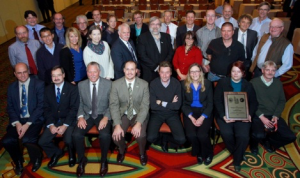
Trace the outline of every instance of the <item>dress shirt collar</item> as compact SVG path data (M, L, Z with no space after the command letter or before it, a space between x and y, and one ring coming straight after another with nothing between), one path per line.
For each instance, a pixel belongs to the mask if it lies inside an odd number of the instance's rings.
M53 41L52 44L53 45L52 48L49 48L48 45L44 44L45 48L53 55L55 47L55 43Z
M100 78L95 82L94 82L96 85L96 87L98 87L100 79ZM92 83L89 79L90 86L93 87L93 82Z
M247 34L247 29L244 33L239 27L238 34L239 32L242 36L243 32L246 36Z
M62 93L63 85L64 87L64 81L59 87L55 84L54 83L55 87L55 92L57 96L57 88L59 88L61 93Z
M262 82L267 86L270 86L273 82L273 78L271 81L267 82L263 76L262 74L261 78Z
M125 80L127 87L129 87L129 83L131 83L131 87L133 90L133 87L135 83L135 79L136 81L135 77L134 80L130 82L125 78Z
M160 40L161 36L160 32L159 31L158 38L155 38L151 32L151 34L155 41L156 40Z
M193 23L193 26L190 28L187 27L187 25L186 25L187 31L193 31L194 25Z
M171 78L170 78L168 82L166 83L165 83L162 81L161 80L162 85L166 88L169 86Z
M94 22L94 25L98 26L97 25L103 26L102 25L102 21L101 21L98 23Z
M206 24L204 27L204 28L210 31L214 30L216 30L216 25L214 23L213 26L212 30L210 30L207 26Z
M124 40L120 37L119 37L122 42L128 47L128 44L126 44L130 41L126 41Z
M22 87L22 84L26 85L24 86L27 87L28 87L30 82L30 77L26 80L28 81L26 81L23 83L24 82L19 81L18 84L19 82L19 87Z

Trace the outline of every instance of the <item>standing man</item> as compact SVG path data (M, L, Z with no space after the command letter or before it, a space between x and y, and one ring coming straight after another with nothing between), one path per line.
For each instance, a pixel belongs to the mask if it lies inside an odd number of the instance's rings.
M262 76L253 79L251 82L256 93L258 104L258 108L255 116L252 121L252 139L250 143L250 148L252 153L256 155L258 154L258 144L260 141L268 152L273 152L280 147L295 141L296 138L294 133L290 129L286 123L283 118L280 117L282 113L285 106L286 101L282 83L278 78L274 78L276 72L277 64L272 61L265 61L262 67ZM273 134L268 134L265 130L268 129L274 129Z
M23 164L24 160L23 156L23 152L20 147L19 141L21 140L22 145L26 147L30 158L30 162L33 164L32 168L32 172L36 172L40 168L42 160L42 152L37 144L39 134L42 128L44 121L43 115L44 89L44 83L37 79L29 77L29 70L28 66L24 63L19 63L15 65L15 69L14 74L18 80L10 85L9 85L7 93L7 111L9 119L9 124L5 135L2 140L2 144L12 159L15 165L15 172L17 175L21 175L23 170Z
M83 51L85 47L86 47L88 39L88 28L87 30L88 25L88 21L86 16L84 15L78 15L76 18L76 22L79 30L81 34L82 44L81 48L82 48Z
M53 42L54 35L50 29L46 27L40 30L40 35L42 40L44 44L39 48L36 55L38 69L38 76L40 80L44 81L46 85L48 85L53 81L51 75L51 71L53 67L59 65L59 55L60 51L63 47L63 45L58 43Z
M92 12L92 16L94 20L94 23L89 26L88 25L88 29L93 25L97 26L102 30L100 31L105 31L108 27L107 23L103 22L101 19L101 14L99 10L98 9L94 9Z
M34 39L39 41L42 42L40 37L39 34L40 29L44 28L46 26L41 25L37 23L37 15L34 11L30 10L27 10L26 12L25 10L24 17L27 24L25 26L28 28L29 32L29 39Z
M138 41L138 37L142 34L149 31L149 28L147 24L143 23L143 13L140 11L135 11L133 14L133 19L135 23L131 25L130 26L130 37L134 43L135 46L137 46Z
M19 26L15 27L16 41L16 42L11 45L10 45L8 49L10 62L13 68L14 68L17 63L25 63L28 67L29 65L29 74L33 75L37 75L38 71L37 69L36 54L37 50L39 49L41 45L39 41L33 39L29 39L29 32L27 27L22 25L23 26Z
M236 28L234 32L233 39L237 40L241 43L243 44L245 51L245 58L246 60L244 61L245 71L245 78L249 81L250 81L252 77L252 73L249 72L250 67L252 62L251 60L253 51L257 43L257 32L253 30L249 29L249 27L252 22L252 17L248 14L244 14L240 16L238 20L239 26L239 28Z
M127 23L123 23L118 27L118 31L119 37L112 46L111 50L113 51L111 54L114 66L114 79L116 80L123 77L124 75L124 64L128 61L134 61L137 65L138 66L137 71L137 75L140 76L140 71L138 63L137 55L135 46L133 42L130 38L130 27Z
M198 30L197 30L196 34L198 45L199 48L201 49L203 57L206 60L203 60L203 67L204 67L209 64L209 60L208 62L207 57L206 51L208 46L211 41L212 40L221 37L221 32L220 28L215 25L216 16L216 12L213 10L207 10L206 15L204 18L206 19L206 25L201 28ZM208 69L204 68L204 72L208 72Z
M171 42L174 50L174 44L176 37L177 28L178 26L171 22L171 21L173 17L173 12L170 10L166 10L164 13L164 23L162 23L161 28L161 32L164 32L170 35L171 37Z
M274 18L270 24L270 30L268 34L263 35L253 51L252 61L252 65L249 72L254 72L254 77L261 76L262 72L261 69L264 62L269 60L275 62L278 67L278 69L275 74L275 77L279 77L290 69L293 65L293 47L288 39L284 37L282 33L284 29L284 24L282 20L278 18Z
M271 6L269 2L265 1L263 2L261 2L258 7L258 17L254 18L250 27L249 27L251 30L255 30L258 34L258 38L260 39L264 34L269 33L269 25L271 21L271 19L267 16L270 10Z
M45 152L48 158L52 158L48 164L49 169L50 168L56 165L58 161L64 154L63 150L62 150L55 145L52 140L57 134L62 135L65 143L68 149L69 157L69 167L73 167L76 163L76 159L75 152L72 140L72 135L73 131L76 126L77 117L76 116L78 111L79 103L79 95L77 86L75 86L69 83L64 81L65 75L63 68L58 66L54 66L51 72L53 84L49 85L45 88L44 105L44 113L46 121L46 127L43 133L38 142Z
M173 50L171 42L171 38L170 35L162 32L160 32L161 22L159 18L155 16L150 18L150 20L149 25L150 25L149 29L150 31L143 34L139 37L138 53L140 62L142 69L142 78L147 81L149 82L153 80L154 78L158 77L158 69L159 63L163 61L167 61L171 62L173 57Z
M241 43L234 39L232 37L234 33L234 29L233 25L229 22L226 22L222 25L221 32L222 37L212 40L209 45L206 51L209 62L210 61L209 65L205 66L210 71L208 74L208 79L212 82L217 81L222 78L225 78L230 72L231 65L232 63L240 60L241 61L245 61L245 51L244 47Z
M199 26L194 24L195 18L196 13L192 10L188 10L187 12L186 10L186 24L179 27L178 28L176 34L176 47L182 46L184 43L185 39L183 39L187 31L193 31L195 34L197 30L201 28Z
M87 66L87 73L88 79L83 81L78 84L80 100L79 110L77 116L77 127L75 127L72 137L74 141L75 148L78 156L78 165L76 173L78 178L84 174L86 165L88 160L84 155L85 150L84 139L85 134L94 126L96 126L99 132L99 136L98 137L100 142L101 156L101 161L100 176L105 176L108 170L107 154L108 152L111 140L111 117L109 107L109 96L111 88L111 81L104 78L100 77L100 65L96 62L90 62Z
M235 20L232 16L233 12L233 9L231 5L229 4L225 4L223 7L223 16L219 18L215 21L216 27L217 25L220 29L222 27L223 23L228 22L232 23L234 28L238 28L238 25L236 19Z
M64 26L64 18L62 14L60 13L55 13L53 17L54 27L52 30L52 32L54 35L54 41L55 43L59 43L65 45L66 43L65 39L65 35L67 30L67 27Z
M112 89L110 95L110 109L114 125L114 130L112 136L115 143L119 148L119 152L117 158L117 163L122 163L125 157L126 149L126 145L124 136L129 126L133 127L132 128L131 133L135 137L137 142L139 146L140 154L140 161L141 165L146 166L148 157L145 150L146 140L146 132L148 120L149 102L149 92L148 83L140 78L136 77L138 71L136 63L133 61L128 61L125 63L124 70L125 76L115 81L112 85ZM127 88L128 90L124 89Z

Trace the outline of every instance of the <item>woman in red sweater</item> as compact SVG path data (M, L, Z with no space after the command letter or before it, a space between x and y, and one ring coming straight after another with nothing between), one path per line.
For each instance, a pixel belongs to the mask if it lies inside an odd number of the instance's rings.
M196 46L196 37L194 33L195 32L189 31L185 34L184 40L185 38L184 44L183 46L179 46L177 49L173 58L173 63L175 70L177 73L177 78L180 80L185 80L187 77L188 70L191 64L196 63L202 66L202 53L200 49Z

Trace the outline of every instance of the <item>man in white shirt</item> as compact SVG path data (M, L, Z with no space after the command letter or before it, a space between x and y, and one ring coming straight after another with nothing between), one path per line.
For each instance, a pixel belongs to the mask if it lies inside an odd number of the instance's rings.
M264 34L269 32L269 25L271 21L271 19L267 16L270 10L271 5L269 4L270 3L265 1L261 3L260 4L258 7L258 14L259 16L253 19L251 26L249 28L253 30L257 31L259 39L260 38L264 35Z
M174 42L176 38L176 34L177 28L178 26L171 22L173 16L173 12L169 10L166 10L164 13L164 23L161 24L161 32L164 32L170 34L171 38L171 42L174 50Z
M235 19L232 17L233 13L233 9L231 5L227 4L225 6L224 4L223 11L223 17L219 18L215 21L216 27L217 25L220 29L222 27L223 23L227 22L231 22L233 24L234 28L238 28L238 25L236 19Z

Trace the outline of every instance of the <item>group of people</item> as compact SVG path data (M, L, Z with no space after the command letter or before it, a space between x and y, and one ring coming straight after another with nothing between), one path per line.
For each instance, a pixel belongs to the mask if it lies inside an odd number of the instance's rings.
M3 145L10 155L15 165L15 172L20 175L23 170L23 159L19 145L19 138L28 150L33 172L38 171L43 158L41 147L50 159L48 167L54 167L65 153L51 141L57 135L62 135L68 149L69 166L73 167L78 162L76 174L80 178L84 173L88 161L85 155L84 136L94 126L98 128L101 153L101 161L100 176L106 176L108 169L107 154L112 140L118 146L117 163L123 163L127 149L124 137L129 127L139 146L140 162L143 166L147 164L146 142L161 144L165 152L169 143L181 145L188 140L192 146L191 154L197 158L197 163L208 165L213 161L213 150L209 136L209 129L215 117L226 146L234 158L234 169L239 172L246 148L249 142L252 154L258 154L258 143L262 143L268 152L272 152L276 149L295 140L295 136L280 116L285 104L284 92L279 77L292 67L293 49L289 41L282 35L283 22L279 19L270 20L267 16L271 6L266 2L262 2L258 8L260 16L254 19L249 15L242 15L237 21L232 17L232 8L229 4L223 7L223 17L217 19L215 10L207 10L205 18L207 22L202 28L194 24L195 11L186 11L186 24L178 27L172 21L172 11L164 11L164 23L156 16L150 18L149 26L143 22L142 12L138 11L133 13L134 24L123 23L116 28L116 17L112 15L107 18L108 24L101 20L100 10L92 10L94 23L88 26L87 18L83 15L76 16L77 27L65 27L63 15L57 12L53 17L54 28L41 27L37 22L37 15L32 11L25 11L26 26L15 27L16 42L9 47L9 56L17 81L9 86L7 97L8 102L7 109L10 122L3 140ZM246 121L235 121L225 117L224 95L227 91L246 92L248 97L249 115ZM171 135L160 136L159 129L164 122L171 128ZM264 128L274 128L274 134L267 134ZM183 125L179 114L183 112ZM212 114L215 106L217 115ZM211 82L217 82L215 89ZM44 125L43 134L39 135Z

